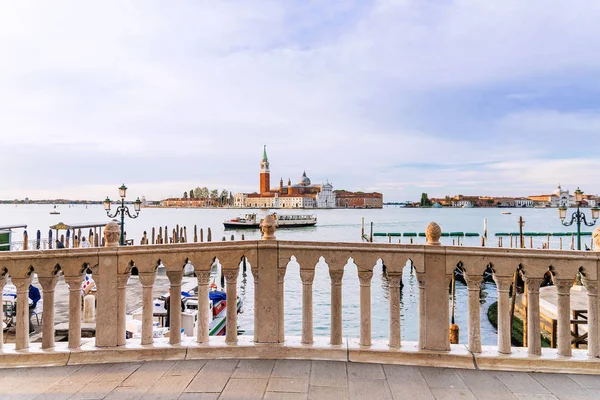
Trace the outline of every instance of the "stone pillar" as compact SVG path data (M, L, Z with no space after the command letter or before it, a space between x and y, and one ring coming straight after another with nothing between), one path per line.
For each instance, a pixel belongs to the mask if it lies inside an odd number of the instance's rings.
M572 279L557 279L555 282L558 298L557 302L558 312L557 318L558 328L558 354L562 356L572 356L571 345L570 304L570 289L572 285Z
M599 319L598 298L598 281L591 281L584 278L583 282L587 290L588 316L588 355L591 357L599 357L600 355ZM600 246L596 246L596 249L600 249Z
M139 280L142 286L142 334L141 345L149 345L153 343L153 287L156 275L155 271L150 272L139 272Z
M343 269L337 270L329 268L329 272L331 281L331 316L330 339L330 345L342 345L342 336L343 332L342 327L342 282L344 271Z
M211 270L205 271L196 271L196 274L198 282L198 320L197 343L207 343L209 340L209 287Z
M276 240L260 240L257 245L257 261L256 272L253 270L254 277L257 282L255 294L255 342L260 343L279 343L284 327L280 326L281 316L279 315L280 309L276 300L274 301L273 295L278 293L278 287L279 275L278 271L279 261L278 244ZM270 227L263 227L263 234L265 229Z
M371 346L371 281L373 274L372 270L368 271L368 270L363 271L359 270L358 274L360 282L360 346Z
M426 328L425 315L425 273L416 273L417 278L419 291L418 314L418 346L420 350L425 349L425 332Z
M527 336L528 346L528 355L541 355L540 321L539 292L541 283L543 282L543 278L530 278L526 277L528 304L528 312L527 316L528 328Z
M390 317L390 329L389 346L395 348L399 348L401 344L401 331L400 308L400 291L402 275L401 273L388 273L389 293Z
M238 268L233 270L224 270L223 273L225 277L226 285L226 344L237 344L237 280L239 272Z
M53 275L50 277L38 277L38 281L42 287L43 312L42 325L42 349L52 349L55 343L54 320L54 296L56 284L58 280L58 275Z
M124 274L118 274L117 279L117 307L118 321L118 338L117 345L120 346L126 344L126 288L130 273Z
M445 248L441 247L439 240L442 232L438 224L432 221L427 227L425 232L427 240L425 248L424 259L425 276L424 295L424 311L420 311L420 315L426 325L424 332L424 349L436 351L450 351L449 330L449 308L450 306L448 292L451 279L451 274L446 274L446 259Z
M99 255L99 263L97 267L92 266L95 281L97 288L96 298L97 302L96 327L96 347L112 347L118 345L118 314L114 311L118 309L118 298L116 290L118 286L118 258L117 254L119 245L120 231L119 225L112 221L105 226L103 239L105 248L98 249Z
M12 283L17 287L16 310L17 314L16 319L16 350L21 350L29 348L29 312L28 295L29 286L31 283L31 276L24 278L12 278Z
M306 344L313 344L313 306L312 285L314 278L315 270L314 269L300 269L300 274L303 286L302 295L302 338L301 343Z
M169 344L180 344L181 340L181 289L183 273L183 269L179 271L167 271L166 273L170 283L170 296L169 311L170 315L169 340Z
M510 354L511 352L510 311L509 292L512 281L512 277L493 276L497 286L498 308L498 313L497 317L498 325L498 352L502 354Z
M284 319L285 313L284 298L285 300L284 281L287 267L283 267L278 269L278 295L279 317L279 342L284 344L285 340L285 323Z
M472 275L465 275L468 288L468 348L471 353L481 353L482 349L481 341L480 318L480 303L479 298L482 279L482 276Z
M82 307L81 300L81 288L84 277L83 275L77 275L75 276L65 276L65 281L69 287L69 323L68 346L71 349L79 348L81 344L81 311Z

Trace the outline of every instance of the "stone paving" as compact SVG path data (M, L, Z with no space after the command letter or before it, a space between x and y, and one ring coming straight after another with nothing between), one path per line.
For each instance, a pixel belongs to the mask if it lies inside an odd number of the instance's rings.
M469 399L567 400L572 399L600 399L600 376L513 372L501 372L324 361L276 360L183 360L54 367L7 369L0 369L0 399L22 400L29 399L204 399L236 399L373 399L436 399L440 400Z

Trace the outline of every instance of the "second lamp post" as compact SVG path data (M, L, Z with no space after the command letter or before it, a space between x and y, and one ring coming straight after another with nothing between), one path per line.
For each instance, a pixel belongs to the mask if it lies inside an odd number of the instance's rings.
M575 198L575 202L577 206L577 210L573 213L570 222L565 222L566 217L568 208L564 206L559 207L559 215L561 222L564 226L571 226L575 221L577 225L577 249L581 251L581 226L582 222L585 226L591 226L595 225L596 221L600 215L600 209L596 206L591 209L591 214L593 221L588 223L586 220L586 217L584 213L580 211L580 206L583 199L583 193L578 187L574 194Z
M121 224L120 245L124 245L124 222L125 214L127 214L130 218L134 219L138 217L141 207L141 202L139 198L133 203L134 207L135 215L131 214L128 207L125 204L125 200L127 188L124 184L119 188L119 194L121 198L121 205L117 207L116 212L112 215L110 214L111 200L107 197L103 204L109 218L114 218L119 215L121 216Z

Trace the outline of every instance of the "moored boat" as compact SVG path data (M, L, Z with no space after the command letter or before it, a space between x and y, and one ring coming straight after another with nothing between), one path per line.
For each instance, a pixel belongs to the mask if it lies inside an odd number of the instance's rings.
M277 221L278 228L289 228L313 226L317 224L317 218L315 215L293 214L279 214L273 213ZM224 227L227 229L254 228L254 229L259 228L262 218L259 219L256 214L247 214L242 217L237 217L237 218L224 221Z

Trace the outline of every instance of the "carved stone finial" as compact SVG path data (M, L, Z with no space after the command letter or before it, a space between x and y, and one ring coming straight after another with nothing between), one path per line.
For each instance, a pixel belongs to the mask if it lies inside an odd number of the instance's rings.
M119 246L120 234L120 227L116 222L112 221L105 225L104 231L104 235L105 247L115 247Z
M442 232L442 231L439 225L435 222L430 222L427 227L425 233L427 241L425 242L429 245L440 245L440 239Z
M596 252L600 252L600 227L597 227L593 232L594 249Z
M276 218L274 214L267 214L260 224L260 227L263 233L262 240L276 240L275 233L277 226L277 222Z

